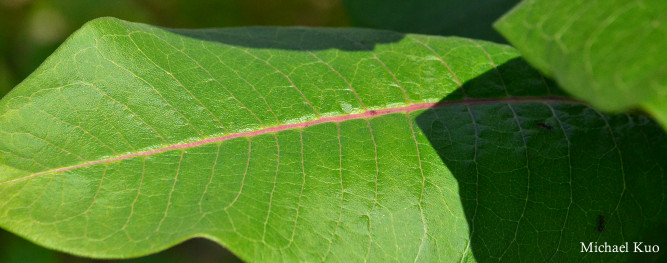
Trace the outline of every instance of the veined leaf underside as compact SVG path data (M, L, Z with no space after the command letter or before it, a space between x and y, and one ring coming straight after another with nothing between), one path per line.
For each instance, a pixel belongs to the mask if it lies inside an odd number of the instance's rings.
M0 225L47 247L95 257L130 257L154 252L199 235L221 243L247 261L345 261L350 260L397 261L433 261L541 258L566 261L578 257L579 240L619 242L636 238L665 218L664 134L648 117L636 115L606 115L567 97L527 65L512 48L486 42L358 29L256 28L192 31L172 31L104 18L81 29L21 85L0 102L0 158ZM592 219L603 213L608 219L604 235L597 232Z

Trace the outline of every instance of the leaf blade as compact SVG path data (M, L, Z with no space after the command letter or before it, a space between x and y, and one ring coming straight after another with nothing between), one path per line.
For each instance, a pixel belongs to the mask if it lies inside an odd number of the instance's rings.
M577 205L617 217L622 228L632 227L623 222L643 222L643 226L630 232L608 227L610 242L632 238L665 218L661 204L641 199L650 194L664 195L664 134L655 132L655 125L644 116L605 116L569 98L553 97L558 91L522 62L514 48L456 38L443 38L365 30L252 28L211 31L188 31L185 36L153 27L105 18L83 28L32 76L0 103L2 135L11 139L0 141L2 165L27 172L4 175L0 191L8 197L0 207L0 225L47 247L93 257L131 257L156 252L197 235L215 240L248 261L343 260L352 258L383 261L484 259L502 257L518 258L535 237L524 220L538 222L551 243L536 256L547 259L554 255L567 259L577 258L575 238L593 239L597 234L584 212L568 216L567 196L553 192L559 200L550 201L551 186L563 190L568 175L585 180L587 188L570 187ZM592 170L586 161L575 165L575 175L562 169L566 139L571 139L582 159L600 163L603 172ZM618 154L627 151L646 161L626 165L628 172L618 166ZM493 239L485 227L503 230L495 250L485 250L484 243ZM636 176L625 177L628 187L650 187L648 191L623 194L623 171ZM632 212L636 200L647 213L644 217ZM558 119L564 121L563 136L555 136ZM532 205L552 201L556 210ZM641 151L632 150L636 143L647 146ZM554 129L540 128L537 122L544 122ZM12 181L27 174L38 176ZM441 107L428 108L442 100ZM615 180L606 181L605 172Z
M495 27L515 46L521 51L526 60L546 74L555 78L561 86L574 96L587 101L602 110L617 112L637 107L648 111L665 127L666 110L664 105L667 83L667 66L663 63L667 58L662 51L667 35L664 30L666 5L662 1L634 2L614 1L610 2L592 1L531 1L524 1L496 22Z

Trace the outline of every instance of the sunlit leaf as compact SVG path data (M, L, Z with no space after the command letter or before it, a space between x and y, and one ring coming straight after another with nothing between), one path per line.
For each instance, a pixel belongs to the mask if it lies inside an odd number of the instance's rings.
M193 237L205 237L222 244L246 261L441 261L569 261L582 258L580 242L621 242L637 240L667 218L665 206L667 137L647 115L605 115L565 95L524 62L512 47L479 41L358 29L252 28L192 30L170 30L108 18L90 22L70 38L41 67L0 102L0 226L41 245L79 255L104 258L134 257L154 253ZM626 260L627 254L593 253L584 255L593 260Z

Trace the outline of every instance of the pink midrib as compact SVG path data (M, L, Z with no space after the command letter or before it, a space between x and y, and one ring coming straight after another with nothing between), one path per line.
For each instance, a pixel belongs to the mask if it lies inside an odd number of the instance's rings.
M332 122L341 122L349 120L368 118L395 113L403 112L407 113L419 110L456 105L473 105L495 103L516 103L539 102L563 102L579 104L585 104L571 98L555 96L545 96L543 97L521 97L493 98L468 99L457 101L449 101L434 103L425 103L413 104L402 107L375 110L371 110L361 113L340 116L328 117L323 117L319 119L302 123L288 124L267 128L255 131L236 133L218 137L205 139L200 141L173 145L157 149L123 155L112 158L93 161L77 165L60 168L42 172L4 182L0 182L0 185L22 180L46 174L62 172L70 170L89 166L97 164L113 162L140 156L147 156L163 152L170 150L196 147L205 144L224 141L240 137L249 137L297 128L303 128L318 124Z

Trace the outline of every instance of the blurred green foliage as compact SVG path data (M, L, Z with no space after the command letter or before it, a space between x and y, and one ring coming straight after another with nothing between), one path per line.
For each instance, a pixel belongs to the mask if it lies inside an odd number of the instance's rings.
M139 258L126 260L97 260L78 257L46 249L14 235L1 229L0 230L0 262L5 263L22 263L26 262L35 263L73 263L106 262L111 263L115 262L130 263L173 263L196 262L208 263L219 262L243 262L228 251L221 248L218 244L208 240L202 239L192 239L160 253Z

